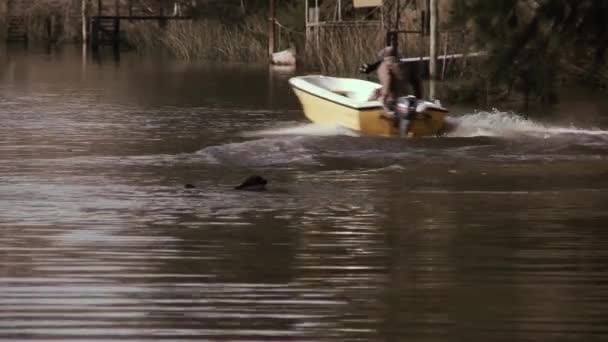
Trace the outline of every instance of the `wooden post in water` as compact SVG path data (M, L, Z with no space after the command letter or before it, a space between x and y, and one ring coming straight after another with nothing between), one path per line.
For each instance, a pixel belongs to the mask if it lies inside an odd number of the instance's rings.
M310 24L311 20L309 2L309 0L305 0L305 47L306 51L311 48L312 44L311 42L312 40L312 29Z
M115 0L115 12L114 27L112 41L113 39L113 47L115 51L118 50L120 43L120 18L119 20L120 12L120 0Z
M87 4L88 0L81 0L81 11L82 31L82 41L83 45L86 45L88 39L87 34L87 22L88 24L87 15Z
M99 45L99 17L95 17L91 18L91 35L90 40L92 49L95 53L98 49Z
M269 9L268 40L268 53L270 61L272 62L272 56L275 51L275 21L276 15L275 0L269 0Z
M99 49L99 41L100 21L99 16L101 16L102 12L102 0L98 0L97 3L97 17L93 17L91 21L91 47L94 54L95 55L96 55Z
M114 20L114 25L112 41L115 52L119 50L120 44L120 20L117 16Z
M320 33L319 18L320 20L319 1L315 0L315 9L314 13L315 19L315 32L316 50L319 51L320 49Z
M47 38L49 42L53 42L54 41L55 31L56 21L56 17L53 13L47 18L46 22L47 30Z
M436 92L437 68L437 43L438 13L437 0L430 0L430 10L429 8L430 16L430 57L429 66L430 86L429 97L431 100L435 100Z
M164 18L165 13L164 2L165 1L161 0L159 2L159 27L164 29L165 27L166 29L167 24L166 20Z

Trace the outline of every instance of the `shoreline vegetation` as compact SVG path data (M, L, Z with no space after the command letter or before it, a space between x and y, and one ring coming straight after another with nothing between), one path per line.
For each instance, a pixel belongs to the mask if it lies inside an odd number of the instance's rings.
M140 23L127 25L126 32L127 41L129 46L141 53L148 51L159 51L164 52L178 59L185 60L225 61L251 63L267 63L268 58L265 37L265 23L258 17L248 18L242 27L233 27L216 20L184 21L169 22L165 28L160 28L154 23Z
M440 96L446 100L484 104L511 102L550 104L556 102L557 90L565 83L577 83L593 89L605 89L608 85L608 68L604 57L608 42L608 27L603 18L608 17L608 2L595 0L582 0L575 3L565 0L547 0L543 2L528 0L515 0L496 2L484 0L439 0L441 17L440 23L439 54L465 53L487 51L487 56L439 61L440 78L445 81L440 84ZM267 0L190 0L186 3L197 5L185 10L192 20L169 21L162 26L153 21L122 21L125 45L143 55L150 51L166 53L179 60L199 60L253 63L268 63L268 29ZM280 0L278 4L276 50L295 49L299 68L331 75L362 77L357 71L361 63L374 61L377 51L383 46L387 29L418 30L422 27L426 8L426 0L385 0L383 7L376 9L354 9L350 3L341 11L340 16L353 22L382 19L382 25L338 25L320 30L306 39L304 0ZM83 0L35 1L25 12L30 40L59 44L82 41L80 14ZM399 46L405 57L428 56L429 36L422 34L405 34L400 36ZM0 0L0 29L4 35L7 30L7 0ZM335 1L321 1L320 12L336 18ZM94 1L89 1L88 13L96 13ZM139 0L156 2L160 0Z

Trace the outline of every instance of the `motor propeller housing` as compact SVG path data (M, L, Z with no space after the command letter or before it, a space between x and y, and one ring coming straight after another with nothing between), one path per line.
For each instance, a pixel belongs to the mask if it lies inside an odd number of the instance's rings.
M396 113L396 118L398 122L399 130L401 137L407 137L410 122L416 118L417 108L418 101L416 97L409 95L411 96L399 97L397 100L395 111Z

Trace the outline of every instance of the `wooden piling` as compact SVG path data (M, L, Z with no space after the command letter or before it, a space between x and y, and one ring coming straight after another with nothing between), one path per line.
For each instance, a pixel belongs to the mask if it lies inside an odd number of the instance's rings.
M434 101L436 94L436 90L437 68L437 43L438 13L437 0L430 0L430 10L429 8L430 16L430 56L429 67L430 85L429 98Z
M120 46L120 0L115 0L115 16L116 16L114 20L113 26L112 45L115 52L119 50Z
M275 27L276 13L275 0L269 0L269 7L268 40L268 53L269 59L272 63L272 56L275 51Z
M81 18L82 28L81 26L82 34L82 44L86 44L88 39L87 34L87 4L88 0L81 0Z
M165 18L164 20L165 15L164 14L165 9L164 7L164 3L163 1L159 1L159 23L158 21L159 28L166 28L167 24L167 22Z
M91 48L93 51L97 51L99 47L99 20L97 17L93 17L92 19L91 17L91 33L90 40Z
M113 30L112 41L113 48L114 50L118 50L120 46L120 20L117 16L114 20Z

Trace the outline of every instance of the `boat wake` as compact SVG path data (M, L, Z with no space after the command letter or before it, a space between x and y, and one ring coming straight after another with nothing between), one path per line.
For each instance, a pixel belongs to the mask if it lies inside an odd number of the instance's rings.
M403 161L422 160L449 160L454 157L463 158L513 160L546 159L598 158L608 152L608 130L585 129L574 127L562 127L534 121L515 114L495 111L496 112L481 112L450 118L456 128L448 134L448 139L422 139L409 142L399 139L349 139L347 144L344 138L360 135L343 127L315 124L298 124L260 130L240 135L248 138L241 141L206 147L189 156L195 160L209 164L242 166L258 168L273 167L288 167L292 165L332 165L346 161L356 161L350 166L359 167L363 159L367 165L382 167ZM508 145L500 141L504 139L511 141Z
M267 129L244 133L242 135L245 137L263 137L286 136L358 136L360 135L356 132L338 125L308 124L298 124L296 125L285 126Z
M243 133L239 136L246 138L253 138L253 140L206 147L195 153L195 158L210 164L226 164L256 167L276 166L296 164L315 165L320 164L317 159L318 153L314 148L317 138L327 138L345 136L360 136L356 132L337 125L291 123L282 126Z
M458 117L453 117L448 120L456 127L448 136L453 137L476 137L480 136L499 137L525 137L550 138L560 136L586 136L590 137L594 136L599 138L608 140L608 131L597 129L585 129L574 127L565 127L553 126L537 122L512 113L494 111L492 112L479 112Z
M314 157L314 154L305 146L303 137L292 137L288 138L264 138L242 142L211 146L202 149L195 153L196 158L210 164L223 164L257 167L274 166L293 164L318 164Z

